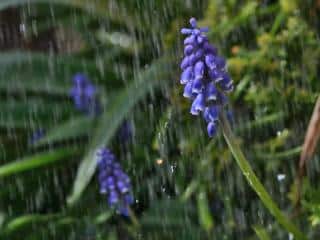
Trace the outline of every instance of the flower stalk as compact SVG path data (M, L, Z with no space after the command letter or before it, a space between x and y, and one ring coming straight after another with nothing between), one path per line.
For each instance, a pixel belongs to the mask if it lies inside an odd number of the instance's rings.
M236 161L242 172L249 184L256 193L265 206L269 211L283 227L293 235L295 239L303 240L307 239L305 235L290 221L288 217L283 214L266 190L263 185L254 172L249 163L242 152L239 145L236 141L227 119L223 112L220 116L220 121L223 132L224 137Z

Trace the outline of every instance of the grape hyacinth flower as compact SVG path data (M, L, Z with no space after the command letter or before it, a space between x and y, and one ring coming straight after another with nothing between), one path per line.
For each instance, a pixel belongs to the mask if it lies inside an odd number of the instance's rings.
M44 137L45 135L46 134L44 129L40 128L38 129L32 133L32 135L30 139L29 138L29 143L32 145L37 143L40 139Z
M124 143L128 143L132 140L133 134L133 127L132 123L128 120L125 120L122 124L118 130L117 135L120 142L126 144Z
M184 41L184 57L181 63L182 75L181 73L180 83L185 85L183 96L193 100L190 112L194 115L199 115L201 111L207 124L208 136L213 137L216 133L216 128L220 111L227 102L227 98L226 93L233 91L233 83L227 71L225 59L217 54L217 49L208 42L208 38L204 33L208 32L208 28L198 28L195 17L190 19L191 28L182 28L181 33L187 36Z
M95 116L100 114L101 112L101 106L98 98L97 95L98 92L96 87L92 84L86 75L79 73L78 73L74 75L73 80L73 86L70 91L70 95L72 98L75 106L78 110L88 114L90 115L94 115Z
M115 207L119 213L125 216L129 216L129 207L134 201L130 180L128 176L122 169L120 165L116 160L115 156L108 148L103 148L98 151L97 155L99 175L100 191L101 194L107 194L108 203L111 207Z

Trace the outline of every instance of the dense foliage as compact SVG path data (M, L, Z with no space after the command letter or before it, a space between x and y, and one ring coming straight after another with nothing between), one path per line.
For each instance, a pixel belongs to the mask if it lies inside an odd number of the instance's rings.
M207 34L210 41L214 42L228 63L228 70L234 82L234 92L230 94L229 108L232 112L232 127L245 154L273 198L310 239L319 239L320 233L319 150L309 162L308 174L304 182L300 213L295 215L293 207L296 194L297 163L310 117L320 89L320 40L320 2L315 0L194 0L0 0L0 6L0 214L0 239L224 239L289 239L288 233L277 224L245 181L218 129L216 137L212 139L207 136L207 126L202 119L190 115L190 102L181 96L184 88L180 84L180 63L183 56L181 28L187 26L191 16L197 17L199 26L208 26L210 30ZM130 178L134 201L130 211L136 215L130 218L109 207L105 196L100 194L96 154L103 146L113 150L124 171ZM77 91L72 91L74 75L80 73L87 76L99 102L99 114L90 114L75 107ZM123 126L130 126L130 135L123 139ZM93 97L92 87L87 96Z

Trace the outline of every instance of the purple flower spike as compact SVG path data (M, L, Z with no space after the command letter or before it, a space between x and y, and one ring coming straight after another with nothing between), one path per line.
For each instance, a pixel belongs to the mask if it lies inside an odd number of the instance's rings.
M226 69L226 62L224 58L218 55L217 48L210 44L206 35L208 28L198 28L196 19L191 17L190 22L191 28L184 28L181 30L182 34L187 35L184 41L184 59L182 60L181 67L183 70L180 80L181 84L185 85L183 96L187 98L193 99L193 101L190 112L194 115L198 115L203 110L203 116L207 123L207 127L208 135L211 137L215 135L220 112L227 103L228 100L225 94L231 92L233 89L233 83Z
M128 216L128 210L130 205L134 202L130 180L128 176L122 169L120 165L116 160L112 152L109 149L103 148L97 152L97 159L99 174L100 194L107 194L107 201L110 207L115 207L117 211L124 216Z
M83 112L89 114L97 115L101 113L101 107L97 94L98 93L97 89L90 81L85 74L78 73L74 75L73 80L73 86L70 91L70 96L73 100L75 106L78 110Z

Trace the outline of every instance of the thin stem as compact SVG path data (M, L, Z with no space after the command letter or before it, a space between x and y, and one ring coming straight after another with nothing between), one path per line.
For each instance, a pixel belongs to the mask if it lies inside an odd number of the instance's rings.
M246 178L249 184L257 194L266 207L269 211L284 228L294 235L295 239L301 239L305 240L307 239L301 231L283 214L266 190L252 169L249 163L246 159L239 146L233 134L227 119L222 113L220 119L223 131L223 135L235 159L243 174Z
M140 224L134 212L131 208L132 207L128 207L129 216L133 224L136 228L140 228Z

